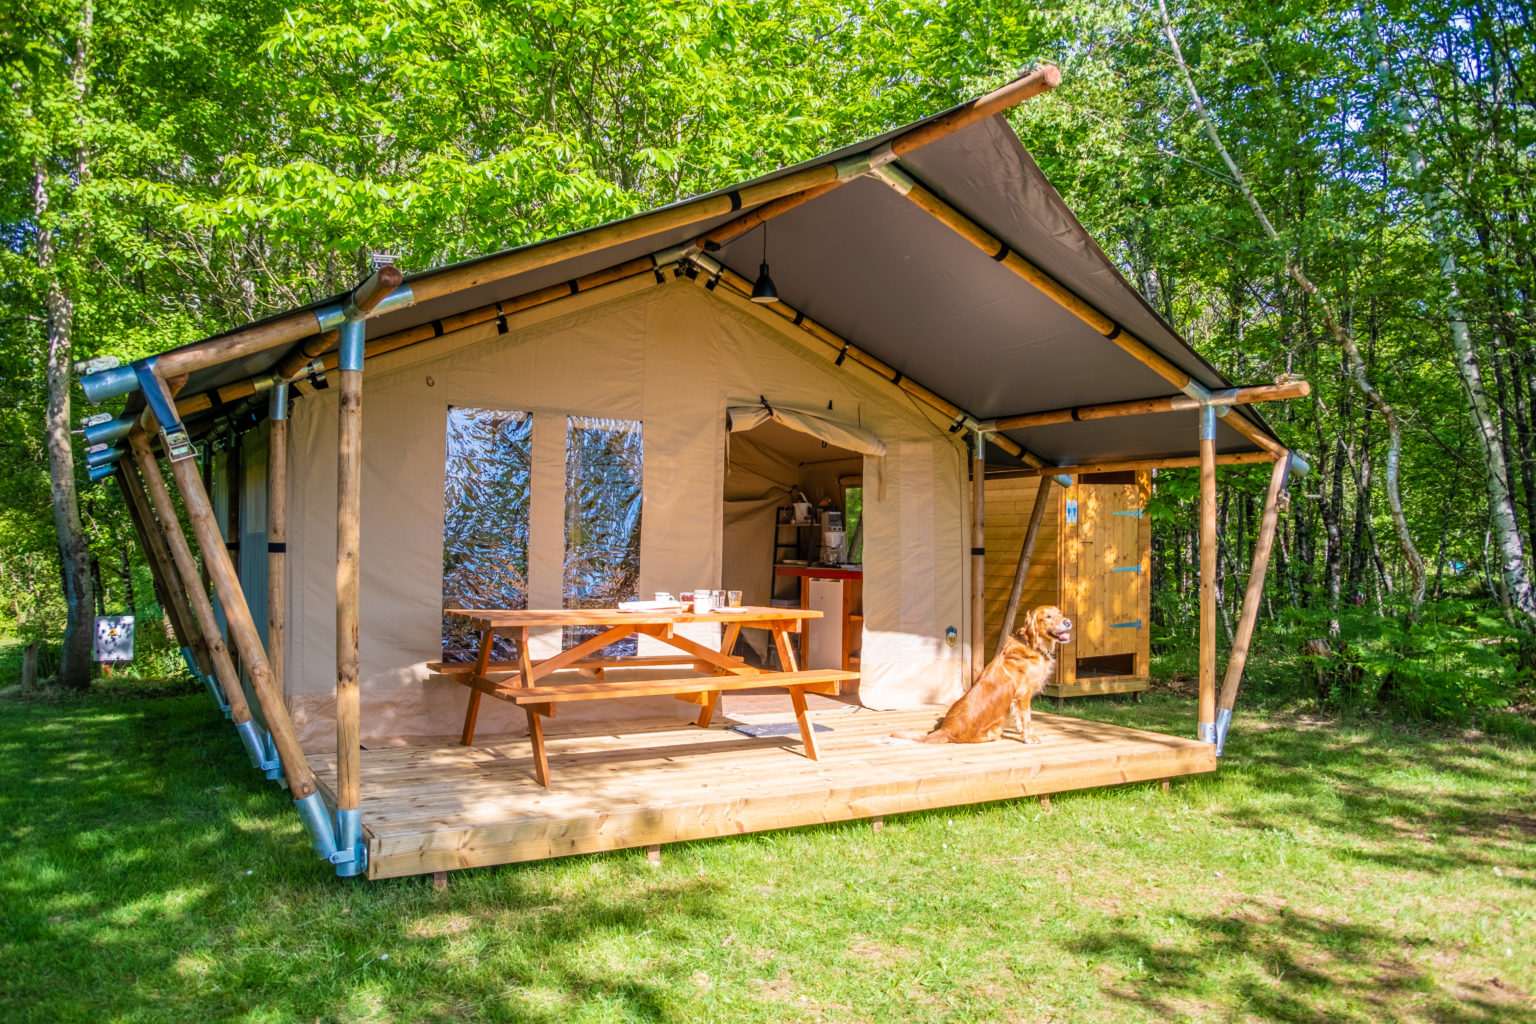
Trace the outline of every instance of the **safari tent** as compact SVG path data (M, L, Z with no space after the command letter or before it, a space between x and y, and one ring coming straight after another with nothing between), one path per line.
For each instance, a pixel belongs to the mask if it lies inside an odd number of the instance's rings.
M1149 469L1200 465L1211 560L1217 466L1257 462L1275 465L1253 578L1260 581L1286 476L1305 469L1250 406L1306 392L1300 381L1235 389L1155 315L1078 223L1000 113L1058 81L1047 67L961 106L793 167L624 220L454 265L405 274L385 263L351 292L125 366L98 366L82 380L88 399L124 405L86 426L92 475L122 486L189 661L226 709L259 769L289 786L317 849L345 876L419 873L1210 771L1229 717L1257 604L1246 602L1218 716L1212 562L1203 561L1201 694L1189 739L1048 718L1046 744L908 750L875 742L961 695L1022 606L1052 600L1080 620L1079 643L1104 641L1121 611L1071 583L1087 533L1067 560L1062 537L1095 517L1085 487L1145 488ZM822 673L806 688L863 708L811 730L801 709L803 755L786 736L753 737L688 723L735 678L802 667ZM555 613L716 587L784 627L756 643L724 613L636 629L592 658L594 630ZM497 669L528 674L542 661L567 670L566 696L603 682L628 687L624 699L532 704L493 678ZM459 609L551 610L509 646ZM1006 558L988 549L988 507L1011 503ZM183 500L190 540L174 508L172 486Z

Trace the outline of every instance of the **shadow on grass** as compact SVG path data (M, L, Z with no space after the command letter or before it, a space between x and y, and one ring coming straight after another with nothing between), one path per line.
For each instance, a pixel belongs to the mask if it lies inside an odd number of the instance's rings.
M590 859L607 874L604 884L573 888L568 873L537 866L468 872L447 892L434 892L425 877L382 882L342 881L312 855L287 794L252 770L230 728L201 696L164 699L0 702L0 916L0 999L7 1020L303 1020L402 1019L558 1021L595 1001L625 1020L671 1020L690 993L686 969L676 961L632 955L638 936L680 949L701 926L725 913L716 881L658 875L631 852Z
M1240 716L1234 723L1217 776L1189 780L1185 786L1211 786L1237 781L1261 796L1251 800L1229 792L1219 812L1223 821L1240 827L1293 836L1300 825L1325 830L1344 840L1333 849L1336 856L1393 868L1434 873L1507 863L1510 849L1536 841L1536 814L1528 813L1525 797L1536 784L1536 758L1529 750L1505 748L1483 740L1472 749L1454 727L1416 729L1378 720L1324 722L1302 719L1246 721ZM1184 733L1192 724L1191 705L1164 698L1139 704L1077 704L1068 713L1170 733ZM1518 884L1536 884L1524 876Z
M1423 963L1436 952L1425 940L1417 940L1381 929L1247 903L1225 915L1174 914L1167 922L1190 940L1148 941L1144 921L1117 920L1104 929L1081 936L1068 947L1080 955L1115 961L1128 971L1121 983L1103 986L1103 995L1163 1019L1182 1019L1209 1011L1213 990L1219 990L1221 1002L1244 1018L1312 1024L1413 1019L1430 1019L1448 1024L1536 1021L1536 1015L1517 992L1506 990L1497 978L1473 980L1452 990L1442 987Z

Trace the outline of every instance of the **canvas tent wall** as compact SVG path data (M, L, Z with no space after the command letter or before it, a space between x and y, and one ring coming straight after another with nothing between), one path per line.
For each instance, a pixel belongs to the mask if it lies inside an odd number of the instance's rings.
M944 642L948 626L965 632L964 445L940 423L806 354L802 345L684 277L657 285L648 276L632 293L541 319L528 317L514 330L471 346L409 349L370 365L364 428L362 666L365 735L380 740L455 733L463 712L463 688L433 677L426 664L438 660L442 596L445 417L449 406L522 411L533 415L528 601L531 608L562 605L563 499L566 419L571 416L617 417L642 423L645 458L639 593L682 589L722 580L722 486L729 408L767 399L787 417L814 408L816 423L850 428L836 436L845 443L882 448L884 487L866 492L865 569L870 581L861 694L873 706L906 706L954 699L964 684L967 649ZM291 578L286 676L290 707L307 749L324 750L333 741L335 400L328 388L295 403L292 414L289 547ZM498 707L482 710L482 731L516 731L522 720ZM675 705L663 699L646 710L664 712ZM628 701L616 712L638 713Z

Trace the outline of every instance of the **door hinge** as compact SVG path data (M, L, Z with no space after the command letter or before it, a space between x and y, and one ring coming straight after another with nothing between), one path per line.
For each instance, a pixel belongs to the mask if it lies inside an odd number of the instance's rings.
M1142 564L1138 563L1130 566L1116 567L1112 568L1110 572L1133 572L1139 574L1143 572Z
M1142 620L1138 619L1133 621L1114 623L1110 623L1110 628L1131 628L1140 629L1142 625Z
M1144 517L1144 510L1140 509L1132 510L1116 510L1111 515L1129 517L1140 519Z

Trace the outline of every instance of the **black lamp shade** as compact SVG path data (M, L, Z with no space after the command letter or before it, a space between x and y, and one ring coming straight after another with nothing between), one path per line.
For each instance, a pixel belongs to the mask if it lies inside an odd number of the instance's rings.
M750 297L751 301L761 303L772 303L780 300L775 286L769 274L769 265L764 261L760 266L760 273L754 284Z

